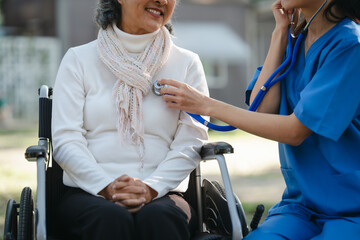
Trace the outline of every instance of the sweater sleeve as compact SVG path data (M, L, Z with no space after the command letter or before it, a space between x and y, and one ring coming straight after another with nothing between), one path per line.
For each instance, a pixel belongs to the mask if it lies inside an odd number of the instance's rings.
M64 184L74 187L79 187L85 191L95 195L114 180L108 176L105 172L99 165L87 147L87 141L85 137L86 131L83 126L84 121L83 116L83 110L86 97L86 93L83 81L83 69L77 58L74 50L70 49L65 55L59 68L54 88L52 115L52 132L53 152L54 158L64 171L66 175L71 181L67 182L64 176Z
M204 142L208 139L207 128L193 119L185 112L181 111L179 117L177 130L173 141L170 146L170 150L166 157L152 174L143 181L158 192L157 198L162 197L170 191L175 189L182 192L186 190L188 181L184 181L193 170L194 170L201 160L199 152ZM209 95L208 89L203 68L198 56L196 55L192 63L187 70L186 83L187 83L205 95Z

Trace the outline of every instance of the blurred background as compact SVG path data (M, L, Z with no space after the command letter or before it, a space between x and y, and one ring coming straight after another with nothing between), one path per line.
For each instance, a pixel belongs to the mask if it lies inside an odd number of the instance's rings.
M37 133L38 103L37 89L43 84L53 86L58 67L63 56L68 48L86 43L96 39L98 29L94 21L97 0L0 0L0 183L0 235L3 233L4 212L9 198L19 199L19 195L23 186L30 186L36 189L36 176L35 163L27 163L23 156L26 146L37 144ZM211 96L245 109L244 92L256 68L264 62L274 24L271 8L272 0L179 0L172 21L174 26L175 44L191 50L199 54L205 70ZM280 199L284 186L280 173L277 152L277 144L237 130L227 134L210 132L210 141L227 141L235 147L235 153L227 158L234 190L243 202L247 211L251 211L256 203L264 203L267 209ZM219 179L218 169L215 163L210 162L203 165L203 173L207 176Z

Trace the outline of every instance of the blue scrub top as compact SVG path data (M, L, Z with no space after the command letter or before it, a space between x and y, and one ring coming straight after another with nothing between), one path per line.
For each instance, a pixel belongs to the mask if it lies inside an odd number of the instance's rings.
M282 201L273 207L272 212L292 212L292 203L300 204L314 212L328 216L360 216L360 62L360 25L346 18L317 40L310 48L305 58L304 41L300 47L295 66L287 77L281 83L281 97L280 114L287 115L294 113L299 120L313 132L300 146L294 146L279 143L279 150L281 169L287 187L284 192ZM252 89L262 69L259 67L247 90L247 103Z

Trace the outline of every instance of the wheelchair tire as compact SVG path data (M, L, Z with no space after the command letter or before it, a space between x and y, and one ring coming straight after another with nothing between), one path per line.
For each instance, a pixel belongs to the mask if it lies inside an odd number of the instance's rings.
M17 214L17 208L19 207L19 203L18 205L15 200L11 199L8 202L6 210L4 226L4 240L10 240L17 239Z
M224 187L217 181L211 181L211 182L217 189L220 193L222 197L226 199L226 195Z
M242 205L240 201L236 196L234 193L235 196L236 206L241 225L243 237L245 237L247 234L248 236L249 231L246 220L246 218ZM224 199L226 199L226 195L224 186L217 181L211 181L211 182L216 188Z
M34 233L34 207L31 188L27 187L25 187L22 191L21 195L20 206L19 215L18 236L17 240L29 240L33 239Z

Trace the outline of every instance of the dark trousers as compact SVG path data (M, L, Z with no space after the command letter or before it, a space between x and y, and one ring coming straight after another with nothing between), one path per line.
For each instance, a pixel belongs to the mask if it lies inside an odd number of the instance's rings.
M195 212L190 206L179 194L171 193L161 198L155 200L144 206L140 211L135 214L131 214L128 210L105 199L94 196L78 188L70 188L60 202L56 215L61 229L68 239L100 240L104 239L133 240L160 240L164 239L169 240L183 240L190 239L192 234L196 229L197 222Z

